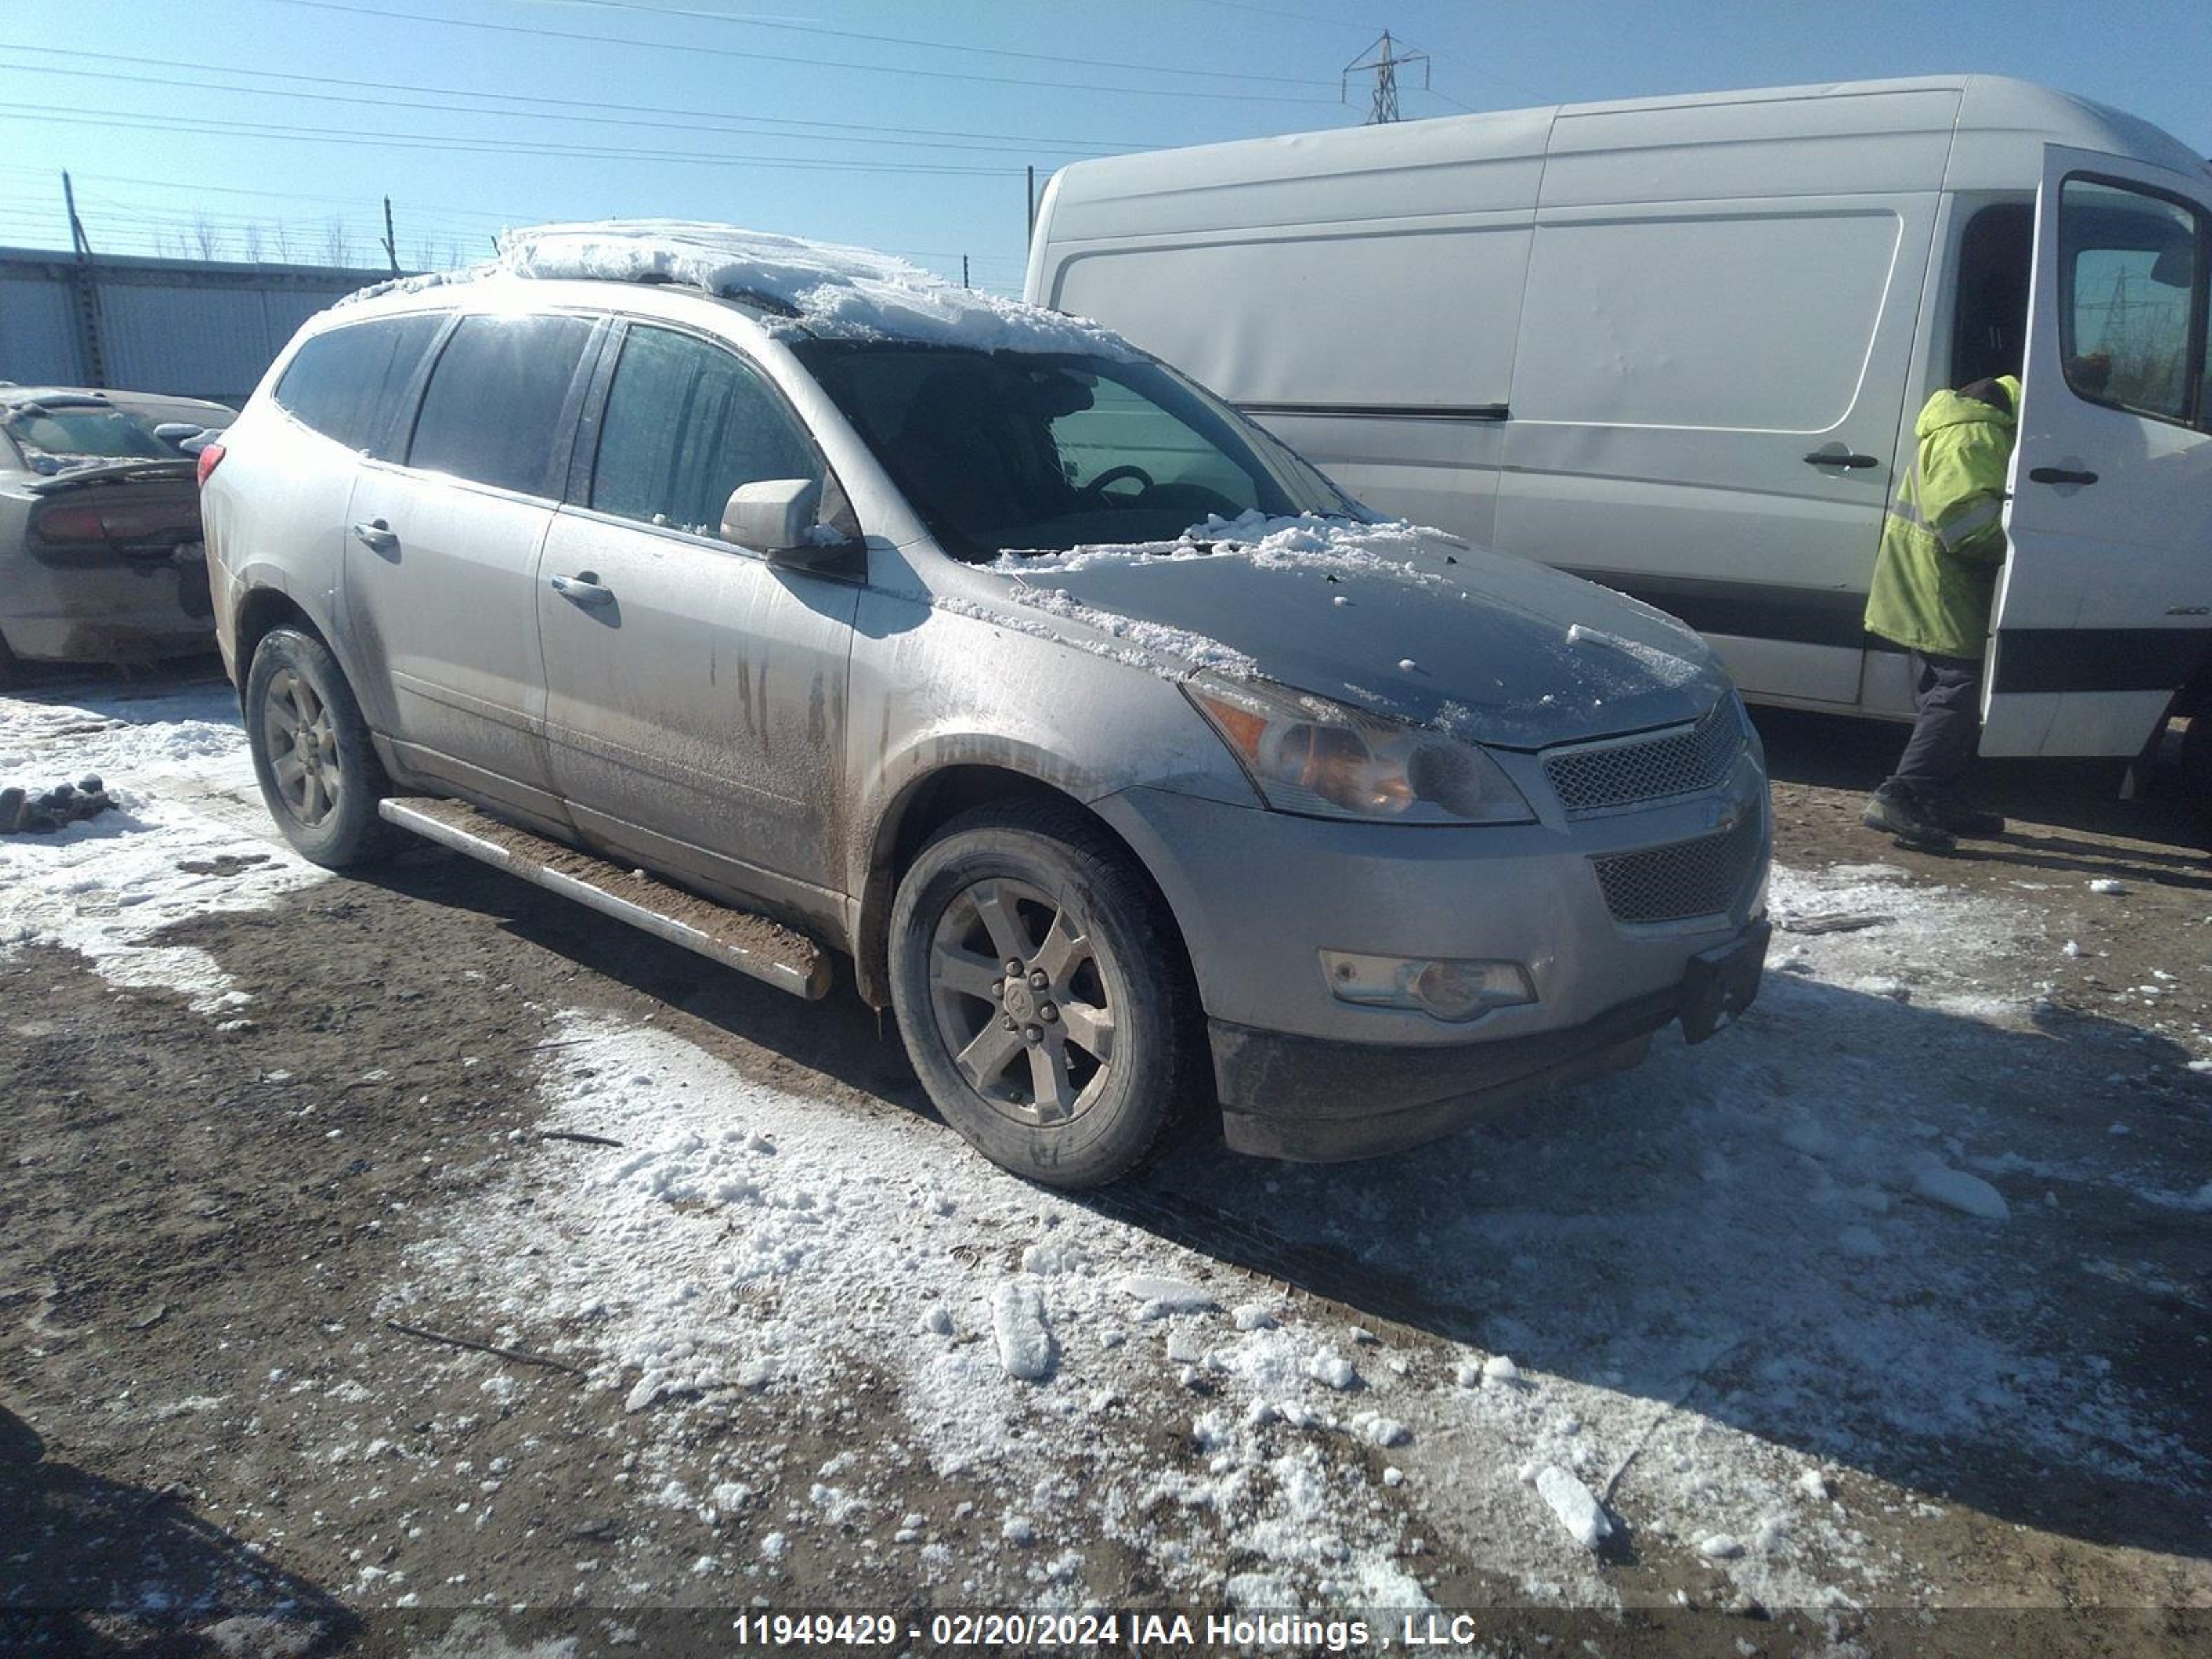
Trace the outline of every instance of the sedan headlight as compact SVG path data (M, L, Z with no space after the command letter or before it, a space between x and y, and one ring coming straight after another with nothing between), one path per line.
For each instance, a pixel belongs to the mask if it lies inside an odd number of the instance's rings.
M1281 688L1200 676L1184 684L1193 703L1229 745L1268 806L1277 811L1312 816L1421 823L1505 823L1534 822L1534 812L1494 760L1480 749L1429 730L1364 714Z

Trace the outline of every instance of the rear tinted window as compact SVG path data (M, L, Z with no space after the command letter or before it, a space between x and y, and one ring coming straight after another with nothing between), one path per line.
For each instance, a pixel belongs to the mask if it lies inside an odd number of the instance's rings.
M172 458L175 454L140 416L110 407L95 405L52 406L33 402L0 408L0 428L20 446L30 470L48 474L118 459Z
M406 422L397 406L446 319L427 313L357 324L317 336L303 343L276 386L276 400L307 425L349 447L392 459Z
M566 441L561 416L592 330L586 319L558 316L468 316L460 322L432 371L408 456L408 464L531 495L555 495L553 467Z

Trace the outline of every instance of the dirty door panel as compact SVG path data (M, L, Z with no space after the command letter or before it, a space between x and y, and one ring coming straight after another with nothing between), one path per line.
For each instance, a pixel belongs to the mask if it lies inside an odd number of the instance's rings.
M858 586L852 581L778 564L716 537L723 502L739 483L824 475L804 429L766 380L726 348L672 330L632 326L608 392L589 478L556 518L541 560L537 599L548 692L546 719L555 782L577 825L595 840L709 886L801 910L835 914L825 896L836 885L835 805L841 792L847 669Z
M396 742L410 768L543 818L552 806L538 723L543 697L533 595L536 567L574 420L591 325L580 318L472 315L461 320L434 366L403 467L370 459L360 468L349 513L343 568L349 629L364 660L380 664L392 686Z

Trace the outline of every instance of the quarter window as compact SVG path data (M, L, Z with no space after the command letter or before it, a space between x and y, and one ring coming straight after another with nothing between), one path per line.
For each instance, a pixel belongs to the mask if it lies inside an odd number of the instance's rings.
M352 325L315 336L301 345L274 391L276 402L308 426L350 448L392 459L404 428L397 407L446 319L441 314L420 313Z
M562 459L567 437L562 422L570 388L591 334L591 323L579 317L471 315L462 319L432 371L408 455L408 465L533 495L552 495L556 463Z
M2069 384L2080 397L2151 416L2184 422L2201 415L2206 283L2201 216L2179 203L2113 184L2069 177L2062 186L2059 232L2061 349Z
M617 516L707 536L718 535L728 496L741 484L799 477L824 483L825 469L802 426L758 374L730 352L690 337L659 328L633 326L627 336L603 419L589 505Z

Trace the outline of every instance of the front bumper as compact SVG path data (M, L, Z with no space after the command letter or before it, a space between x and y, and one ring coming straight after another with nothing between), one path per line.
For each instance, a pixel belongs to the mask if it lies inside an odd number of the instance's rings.
M1620 1004L1577 1025L1520 1036L1439 1048L1410 1048L1294 1036L1213 1019L1208 1024L1225 1141L1237 1152L1296 1161L1322 1162L1370 1157L1400 1151L1455 1133L1516 1101L1626 1069L1645 1057L1652 1034L1679 1018L1687 1042L1700 1042L1751 1006L1759 990L1771 927L1763 917L1749 923L1734 940L1692 957L1678 985Z

